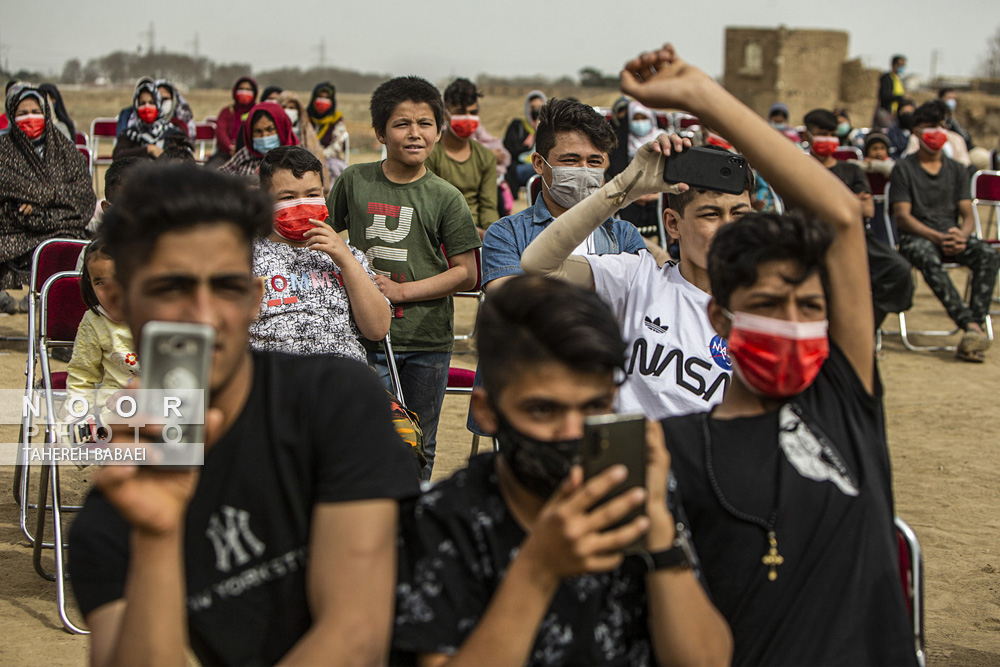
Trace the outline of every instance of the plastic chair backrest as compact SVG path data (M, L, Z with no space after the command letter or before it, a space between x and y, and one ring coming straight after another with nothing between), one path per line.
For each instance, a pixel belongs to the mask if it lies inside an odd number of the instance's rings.
M851 146L841 146L833 153L833 157L840 161L855 160L860 160L864 157L858 148Z
M540 174L535 174L529 178L527 186L528 186L529 205L533 205L534 202L541 193L542 189L542 182Z
M214 141L216 132L216 124L213 122L195 122L195 141Z
M81 252L86 245L87 241L68 239L50 239L43 242L37 247L33 256L29 288L37 293L46 280L56 273L75 270Z
M668 132L672 131L672 120L670 114L663 111L653 110L657 127Z
M85 159L87 163L88 172L90 171L92 159L90 150L86 146L80 145L76 145L79 152Z
M914 648L920 665L925 665L924 612L923 566L922 550L916 535L908 524L899 517L895 517L894 522L897 541L900 583L904 594L904 598L914 637Z
M995 205L1000 204L1000 171L994 171L980 170L975 173L972 180L972 191L973 199L977 200L976 204L985 205Z
M675 127L679 130L683 130L695 126L700 126L700 120L695 116L680 112L674 114L673 119Z
M87 134L81 131L77 131L75 135L75 144L78 146L82 146L86 147L89 146L89 139Z
M91 124L90 136L95 138L104 137L113 138L117 136L117 117L100 117L94 119Z
M47 343L58 342L70 342L74 341L80 323L87 310L80 291L81 273L72 271L57 273L46 280L41 291L41 331Z
M883 174L872 172L866 172L867 179L868 181L874 197L883 197L889 182L889 178Z

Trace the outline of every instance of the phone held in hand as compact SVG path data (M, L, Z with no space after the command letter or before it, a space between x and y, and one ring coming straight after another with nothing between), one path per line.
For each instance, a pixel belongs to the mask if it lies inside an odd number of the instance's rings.
M625 465L628 471L626 479L597 503L602 504L636 487L646 487L646 448L645 417L640 414L609 414L589 417L584 421L584 432L580 455L580 462L587 480L615 465ZM620 527L645 513L644 505L640 505L608 529ZM644 544L643 537L626 550L638 549Z
M152 321L143 326L140 353L142 368L140 409L150 424L163 425L155 448L159 451L157 465L174 469L194 467L204 460L205 410L208 404L208 390L215 331L208 325L178 322Z
M674 152L666 157L663 178L666 183L686 183L692 188L738 195L745 191L746 172L749 167L744 157L726 151L700 147L694 147L678 152Z

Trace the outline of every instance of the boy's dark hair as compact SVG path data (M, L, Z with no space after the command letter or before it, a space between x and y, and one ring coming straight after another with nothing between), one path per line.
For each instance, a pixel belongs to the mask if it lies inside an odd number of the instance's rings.
M180 142L171 142L165 144L161 153L155 160L162 163L196 163L192 149L184 143Z
M261 191L270 192L274 174L280 170L290 170L296 179L300 179L308 172L315 172L319 175L322 183L322 165L316 156L306 149L300 146L281 146L268 151L259 165L259 180Z
M894 66L903 61L907 58L901 54L896 54L892 56L891 62L891 66Z
M622 338L618 324L609 308L596 293L556 279L540 276L518 275L490 294L481 306L476 342L479 355L479 367L485 389L495 399L519 372L545 362L556 361L580 373L613 373L616 369L623 371L627 346Z
M576 131L580 132L590 140L600 152L609 154L617 144L617 137L612 127L605 119L603 115L589 106L576 101L554 98L547 101L541 108L535 135L535 146L538 153L547 160L550 152L556 143L556 135L561 132Z
M465 78L459 78L454 81L445 89L443 97L446 106L459 106L465 108L477 104L477 100L484 95L477 88L474 83Z
M679 216L683 217L686 207L697 197L709 192L710 190L690 188L688 190L677 194L667 193L667 208L676 212ZM752 169L747 167L744 183L744 192L748 193L752 196L756 189L756 178ZM712 145L707 145L702 148L728 153L730 152L721 147Z
M720 306L728 309L732 292L739 287L749 287L757 282L759 265L770 261L793 260L803 268L799 277L783 276L792 284L800 284L818 271L824 288L824 293L828 293L826 255L834 237L831 227L813 219L805 219L793 214L749 213L738 220L723 226L717 231L708 252L708 270L712 296Z
M946 118L949 110L943 101L935 99L926 102L917 107L913 114L912 123L913 127L924 124L940 125Z
M836 131L838 123L836 115L832 111L825 109L814 109L805 115L804 120L804 124L808 130L812 127L831 132Z
M271 200L258 189L249 187L243 179L185 164L160 165L155 163L143 166L130 175L122 190L119 199L105 214L101 232L106 240L107 254L115 261L117 281L125 288L137 268L149 260L160 237L167 233L185 231L200 225L230 224L235 226L245 241L248 259L252 254L252 240L271 228L273 216Z
M97 308L101 305L92 285L88 264L91 259L101 256L110 258L103 234L98 234L86 247L83 258L80 284L82 299L89 309L96 314L100 314Z
M104 197L109 203L113 204L119 193L127 175L135 168L148 162L145 158L133 157L124 157L113 161L105 173L104 188Z
M438 131L442 128L444 120L444 105L441 95L437 89L425 79L415 76L404 76L394 78L379 85L372 95L370 102L370 112L372 119L372 126L376 133L385 134L389 120L397 106L404 102L426 103L432 108Z
M955 91L954 87L943 87L938 90L937 95L937 99L943 99L946 95Z

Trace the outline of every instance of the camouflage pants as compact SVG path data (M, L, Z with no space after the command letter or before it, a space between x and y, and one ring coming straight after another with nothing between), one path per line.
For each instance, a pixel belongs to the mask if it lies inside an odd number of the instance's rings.
M909 234L901 234L898 252L921 272L928 285L944 306L952 320L962 329L970 322L983 324L989 308L992 293L995 286L1000 268L1000 255L987 244L975 237L969 238L963 253L945 258L940 248L925 238ZM971 292L968 305L960 296L943 265L945 261L958 263L971 269Z

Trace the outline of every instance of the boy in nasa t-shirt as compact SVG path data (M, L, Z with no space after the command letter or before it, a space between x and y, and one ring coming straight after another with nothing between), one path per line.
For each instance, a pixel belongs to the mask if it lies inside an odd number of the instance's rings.
M656 419L703 411L720 402L730 379L731 368L725 340L717 335L708 320L707 306L710 299L706 252L717 229L751 211L752 174L749 170L743 193L736 195L696 189L678 192L676 187L662 181L662 156L649 145L639 152L630 167L595 195L560 217L527 248L522 258L522 267L526 272L554 275L596 290L611 307L622 327L622 333L629 346L625 381L618 394L616 409L620 412L642 412L647 418ZM636 255L572 256L576 240L583 238L608 217L606 208L623 206L646 192L639 189L645 186L652 191L668 192L668 205L664 212L664 226L680 246L680 261L658 265L650 253L641 251ZM664 153L682 150L690 145L675 135L657 140ZM624 190L638 175L644 177L623 197L611 196ZM657 181L647 176L658 168Z

